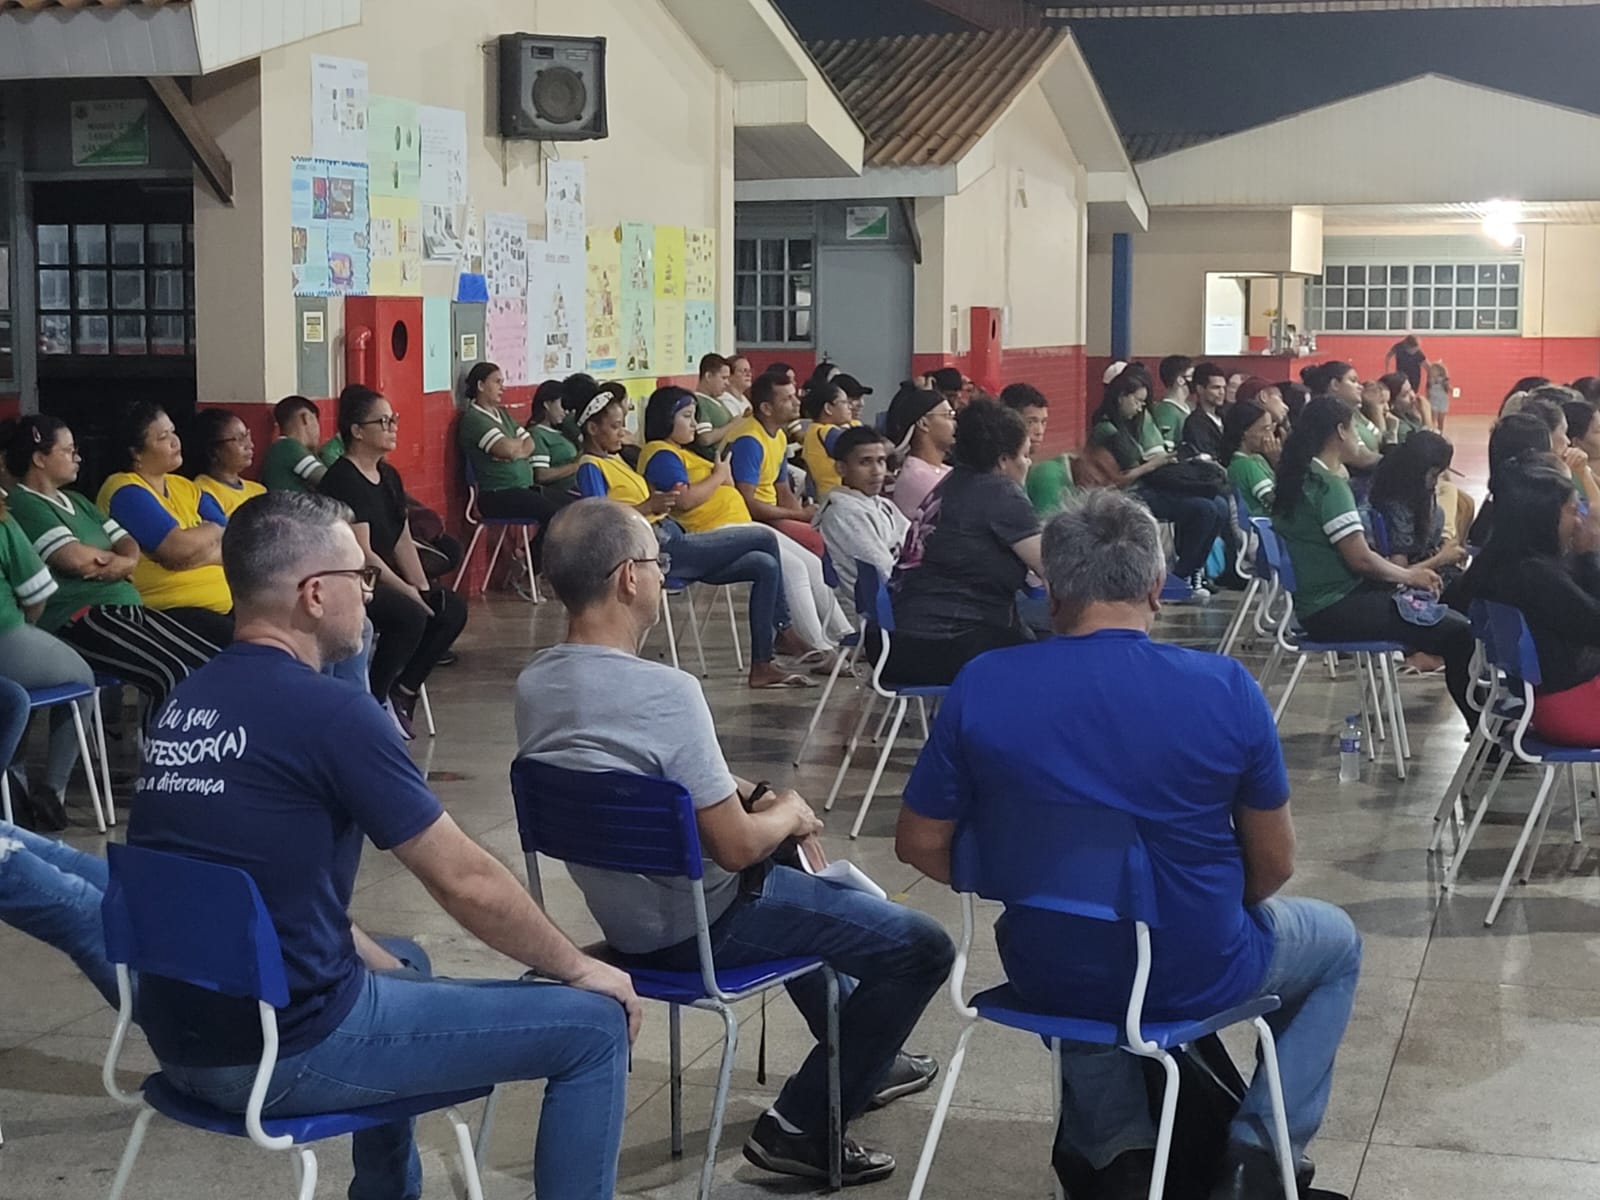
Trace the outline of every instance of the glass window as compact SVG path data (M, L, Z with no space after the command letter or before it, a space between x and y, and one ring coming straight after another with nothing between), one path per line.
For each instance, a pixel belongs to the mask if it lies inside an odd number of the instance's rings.
M112 230L112 264L120 266L131 266L142 265L145 260L145 233L143 225L113 225Z
M40 265L66 265L70 263L69 227L64 225L46 225L38 227L37 234L39 261Z
M741 344L811 344L813 337L814 288L813 284L814 244L810 238L737 238L735 250L735 339Z
M1333 332L1356 331L1399 334L1414 329L1462 332L1515 330L1520 327L1521 263L1495 261L1459 263L1325 263L1323 276L1329 284L1309 286L1306 295L1306 322L1310 328Z
M99 225L74 225L74 246L77 263L81 265L104 265L107 261L107 244L106 227Z
M194 351L193 231L185 224L110 224L43 225L36 230L41 265L37 275L41 353L67 355L143 355L152 353L192 355Z

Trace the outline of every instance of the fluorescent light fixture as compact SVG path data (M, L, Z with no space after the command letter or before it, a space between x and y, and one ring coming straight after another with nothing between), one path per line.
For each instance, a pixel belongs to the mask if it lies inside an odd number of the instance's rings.
M1485 235L1503 247L1513 246L1519 236L1518 224L1524 217L1523 207L1517 200L1493 199L1483 205L1482 229Z

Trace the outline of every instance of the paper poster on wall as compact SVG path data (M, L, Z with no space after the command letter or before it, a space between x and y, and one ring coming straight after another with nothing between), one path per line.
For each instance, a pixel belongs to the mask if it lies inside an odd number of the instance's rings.
M626 416L625 425L630 432L637 433L649 398L657 388L657 380L655 376L619 380L632 404Z
M537 377L562 377L586 369L588 362L585 350L586 332L584 313L586 279L583 254L570 248L555 247L541 241L528 243L530 260L534 265L530 274L530 346L536 347L536 353L530 353L531 370ZM533 331L538 333L538 342L533 341Z
M145 99L74 100L70 107L70 138L73 166L143 166L150 162L149 104Z
M587 229L586 281L585 302L587 366L591 372L612 372L617 366L620 321L621 226L596 226Z
M684 268L685 288L684 294L687 301L716 301L716 234L714 228L685 228L685 264Z
M527 221L517 214L489 213L485 219L484 271L490 296L509 296L526 297L528 273L527 240Z
M442 297L425 297L423 307L423 391L431 393L451 390L452 313L450 300Z
M581 247L586 234L584 165L582 161L555 161L547 164L546 202L546 240L552 247Z
M678 374L684 372L686 355L685 346L685 303L682 299L657 297L655 301L654 323L655 341L655 355L650 367L661 374Z
M705 355L716 351L716 312L714 303L702 300L687 300L685 304L685 357L688 370L697 370L699 361Z
M625 221L621 226L622 288L623 298L643 300L653 297L655 284L654 252L655 234L654 227L648 224Z
M460 110L421 105L417 110L421 154L419 195L424 204L462 206L467 201L467 137L466 114Z
M312 82L312 157L364 163L368 160L367 127L369 93L367 65L364 61L313 55L311 68Z
M370 276L368 172L364 164L294 157L291 161L291 238L292 270L295 294L305 296L362 295L368 292Z
M419 205L415 199L375 195L370 199L370 274L369 295L420 295L422 288L421 274L423 249Z
M629 372L641 372L654 370L655 337L654 333L655 303L653 296L638 298L625 294L622 301L621 314L621 342L617 368Z
M659 298L682 299L685 294L685 239L683 226L656 226L654 244L654 293Z
M465 274L483 275L483 243L482 224L475 206L469 202L465 208L464 224L462 230L462 247L461 270Z
M462 232L464 221L465 209L457 206L424 204L421 208L422 215L424 259L429 262L457 263L462 260L464 250Z
M527 303L525 298L512 296L491 296L486 304L485 323L485 353L487 359L496 363L501 367L506 383L511 386L523 386L529 382L527 358Z
M416 199L419 195L421 171L421 140L417 105L411 101L391 97L371 96L368 108L368 158L373 196L389 195Z

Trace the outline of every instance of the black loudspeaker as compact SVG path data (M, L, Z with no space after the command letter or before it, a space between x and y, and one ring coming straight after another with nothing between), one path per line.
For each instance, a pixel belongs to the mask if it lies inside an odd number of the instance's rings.
M598 139L608 136L605 88L605 39L547 36L517 33L499 37L500 97L500 133L503 138L549 141Z

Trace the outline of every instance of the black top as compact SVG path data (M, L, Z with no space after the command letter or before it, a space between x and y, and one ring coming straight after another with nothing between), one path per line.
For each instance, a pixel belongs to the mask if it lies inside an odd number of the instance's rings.
M1008 476L957 466L937 485L916 515L896 572L892 604L898 630L913 637L940 638L962 635L985 626L1006 629L1016 627L1015 597L1025 583L1027 568L1010 547L1040 532L1039 520L1021 485Z
M1600 675L1600 596L1579 581L1600 571L1600 564L1540 556L1528 556L1483 585L1483 598L1510 604L1521 611L1532 634L1542 675L1541 692L1567 691Z
M1182 431L1182 444L1198 455L1206 455L1220 462L1223 444L1223 432L1220 424L1200 408L1196 408L1185 421Z
M1423 366L1426 361L1426 354L1419 348L1414 350L1407 348L1404 342L1398 342L1390 349L1395 358L1396 370L1411 382L1413 390L1420 393L1421 389L1421 378Z
M368 525L371 549L395 570L394 548L405 526L407 515L404 489L399 473L386 462L379 462L379 482L373 484L348 457L342 457L329 467L318 488L321 492L348 505L354 513L354 523Z

